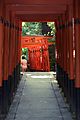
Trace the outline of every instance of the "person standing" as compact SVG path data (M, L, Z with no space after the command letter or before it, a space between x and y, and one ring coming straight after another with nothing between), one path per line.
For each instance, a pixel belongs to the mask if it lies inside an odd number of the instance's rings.
M22 56L21 63L22 72L26 72L27 70L27 59L26 61L25 56Z

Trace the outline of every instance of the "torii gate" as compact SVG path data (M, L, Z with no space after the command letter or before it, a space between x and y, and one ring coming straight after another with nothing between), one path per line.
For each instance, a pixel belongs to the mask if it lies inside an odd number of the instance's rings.
M29 53L29 57L30 69L34 71L34 70L37 71L50 71L49 54L48 51L48 45L54 44L52 43L54 42L50 43L48 42L48 38L52 38L53 37L43 36L22 36L21 41L21 48L28 48Z

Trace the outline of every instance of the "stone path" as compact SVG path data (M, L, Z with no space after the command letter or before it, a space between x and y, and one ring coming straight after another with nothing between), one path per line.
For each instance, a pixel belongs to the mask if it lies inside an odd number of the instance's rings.
M60 95L60 90L58 86L57 81L55 79L55 75L53 75L53 72L28 72L23 74L22 80L21 80L16 93L15 97L11 106L8 114L6 118L6 120L72 120L71 114L68 110L67 104L65 104L65 103L61 94Z

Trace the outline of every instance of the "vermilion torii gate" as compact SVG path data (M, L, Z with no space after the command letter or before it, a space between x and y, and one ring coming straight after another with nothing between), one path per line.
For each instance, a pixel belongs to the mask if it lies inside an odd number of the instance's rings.
M28 53L29 59L28 59L30 66L30 70L33 71L40 71L49 72L50 70L49 54L48 49L48 45L52 44L54 43L49 43L48 40L48 38L52 38L53 37L41 36L22 36L21 39L21 48L28 48Z
M80 52L80 32L79 34L80 28L80 0L34 0L36 1L30 0L18 0L20 1L12 0L0 0L0 112L0 116L8 111L9 104L11 103L13 97L13 93L14 93L20 78L19 69L20 63L21 41L21 22L24 21L38 21L40 22L55 21L57 31L56 34L56 52L57 72L57 77L59 84L63 91L70 105L71 111L75 112L76 114L77 120L79 120L80 116Z

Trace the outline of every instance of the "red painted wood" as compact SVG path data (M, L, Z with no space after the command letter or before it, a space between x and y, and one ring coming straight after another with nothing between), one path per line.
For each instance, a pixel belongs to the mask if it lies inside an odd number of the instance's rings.
M58 40L59 42L59 37L58 24L58 20L56 20L55 23L57 29L56 34L56 61L58 65L59 61L59 58L58 60L59 52L59 48L58 50L59 45Z
M51 37L36 36L24 36L26 37L22 37L21 43L22 45L20 46L24 47L24 46L28 48L29 50L29 55L30 69L35 70L41 71L39 70L44 71L50 71L49 55L48 50L48 40L47 39Z
M30 0L18 0L20 1L12 0L6 0L5 3L10 4L17 4L15 5L21 4L25 4L23 5L27 4L36 5L34 4L39 5L43 5L41 4L47 5L45 4L49 5L56 4L60 5L58 4L64 4L62 5L66 4L70 4L72 2L69 0L59 0L53 1L55 0L49 0L51 1L47 0L46 1L44 0L34 0L36 1Z
M33 5L35 6L29 5L17 5L19 6L11 5L7 5L7 9L10 10L11 10L14 11L12 10L17 11L17 14L25 14L23 15L28 14L51 14L55 13L53 14L63 12L66 10L66 5L62 6L55 5L53 4L52 6L46 5L45 6L43 5L39 6L41 5Z
M18 57L19 59L18 54L19 50L18 49L19 43L18 45L19 37L19 31L20 30L16 29L16 65L20 64L19 63ZM16 26L18 29L19 25L19 20L16 19Z
M67 54L66 52L67 56L67 59L66 64L67 62L66 66L66 70L68 75L69 75L69 64L70 66L69 59L69 27L66 27L66 42L67 46L66 44L67 50L66 49ZM66 23L67 25L69 21L68 18L68 9L67 7L66 16Z
M4 33L3 35L4 26L1 22L0 25L0 88L2 86L3 72L3 41ZM0 1L0 16L3 16L3 3L4 2Z
M69 67L69 77L72 81L74 78L74 66L73 59L74 61L73 56L73 26L69 26L69 64L70 62ZM69 9L69 21L71 21L72 23L73 17L73 6L70 6Z
M20 64L21 52L21 40L22 28L22 22L23 21L19 20L19 33L18 46L18 51L19 49L18 53L19 57L18 60L18 64Z
M63 40L62 41L63 45L62 49L63 47L63 64L62 62L63 70L64 70L65 57L65 48L66 50L65 45L65 29L66 28L62 29L62 34ZM65 14L63 14L62 17L62 25L65 24L65 20L64 22L65 18Z
M75 61L75 86L76 88L80 88L80 38L79 40L80 36L79 32L80 30L80 24L75 24L75 30L74 28L75 32L75 56L76 54ZM75 15L74 13L75 18L78 18L79 16L79 0L74 1L75 3L74 2L75 5L75 9L74 7L75 11Z
M9 29L6 25L5 27L4 30L4 47L3 45L4 49L4 68L3 66L4 71L3 80L8 80L8 75L9 61Z
M6 9L9 11L14 11L16 12L16 16L17 16L24 21L24 20L33 21L43 21L44 18L44 21L48 21L50 19L52 21L54 17L52 16L56 16L56 13L58 17L60 15L58 14L64 13L66 11L66 7L68 4L72 4L72 0L59 0L53 1L55 0L48 1L50 0L45 1L43 0L39 1L41 0L36 0L35 2L31 0L30 1L26 0L28 1L24 0L16 1L5 0L6 5ZM46 17L46 15L47 16L47 20ZM48 17L49 16L50 14L50 17ZM36 20L35 18L36 15ZM38 18L37 16L38 14ZM29 15L29 19L28 17Z
M11 6L12 5L7 5L6 8L8 11L15 11L16 13L16 17L24 21L54 21L54 20L58 15L62 13L66 10L66 6L63 6L62 8L62 5L59 9L59 6L57 6L53 5L52 7L48 6L50 7L46 6L35 6L37 7L33 6L31 6L27 5L29 6L24 5L22 6L18 5L18 6L13 5Z
M47 22L45 21L49 22L50 21L51 22L52 20L52 22L56 19L59 14L43 14L45 15L41 14L17 14L16 17L21 19L22 21L27 22Z
M64 61L63 56L63 39L64 41L63 37L63 33L62 35L63 31L64 30L60 29L60 64L62 69L63 67L63 59ZM62 18L62 14L59 20L59 24L62 25L63 23Z
M10 51L9 55L10 53L9 66L9 75L12 75L14 70L14 52L15 48L14 43L15 45L14 40L15 35L14 32L14 28L12 26L10 29ZM13 15L11 13L10 19L11 17L11 23L14 23Z
M64 54L64 71L67 72L67 32L66 27L63 31L64 39L64 52L63 50ZM66 24L66 14L63 15L64 25Z
M46 0L34 0L36 1L28 0L22 0L18 1L14 0L5 0L6 5L6 9L9 13L10 10L11 14L14 10L15 16L15 17L22 20L23 21L41 21L39 22L44 21L55 21L53 20L58 19L58 15L62 20L62 15L66 13L66 20L64 17L65 23L68 23L70 21L72 21L72 16L73 18L72 12L71 14L72 8L73 0L55 0L57 1L51 0L52 1ZM72 27L68 27L64 30L66 31L60 30L57 33L57 44L58 42L57 49L57 61L60 65L68 74L70 79L73 79L75 74L76 78L76 86L79 85L79 75L78 77L79 71L79 67L77 63L79 58L79 45L78 47L79 42L78 40L79 34L76 32L79 32L79 25L77 26L75 26L75 31L76 35L75 37L76 45L75 43L76 49L76 56L75 60L76 64L75 63L76 74L74 72L73 57L73 34ZM18 36L14 35L19 39L18 42L18 43L14 40L13 46L14 44L14 50L12 50L13 55L16 61L16 56L19 59L17 61L19 64L20 58L20 36ZM75 6L74 15L75 18L80 17L79 14L79 8L77 9L78 4L80 4L76 2L78 1L79 3L79 0L76 1L74 0L75 3L74 8ZM15 58L14 54L18 49L18 51ZM16 62L14 63L13 64L13 70L15 66ZM59 25L64 23L61 21L60 21ZM66 12L67 5L69 8ZM21 34L20 30L18 33L19 34ZM12 36L12 30L11 32L11 38ZM66 37L65 39L64 37L64 33ZM66 48L68 50L65 50L65 46ZM18 26L20 27L20 24L18 23L19 24ZM63 41L64 39L65 41L65 42ZM10 59L12 59L11 56ZM62 62L63 59L63 64ZM14 39L13 37L12 39ZM63 52L64 51L66 52Z

